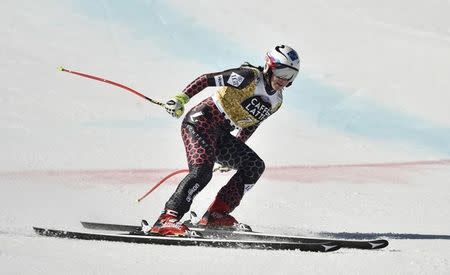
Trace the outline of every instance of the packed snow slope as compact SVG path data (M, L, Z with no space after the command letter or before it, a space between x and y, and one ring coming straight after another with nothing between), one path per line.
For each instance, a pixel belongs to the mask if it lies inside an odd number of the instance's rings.
M113 274L136 273L175 274L391 274L447 274L449 270L450 208L450 111L448 107L450 84L450 3L446 1L282 1L168 1L132 1L43 0L39 1L5 1L0 12L0 104L0 263L3 274ZM117 87L58 71L58 66L95 75L124 84L154 99L165 101L201 74L236 67L246 61L261 66L266 49L281 43L289 44L300 52L301 73L292 87L286 89L284 107L261 126L248 143L265 161L267 170L256 186L247 194L234 216L259 231L306 235L357 238L384 236L390 240L390 246L380 251L342 250L328 254L285 251L278 252L207 248L187 248L51 239L36 236L30 228L35 225L81 231L80 220L107 222L138 223L143 217L153 222L183 175L176 175L139 204L135 201L155 183L173 170L187 167L179 131L180 121L173 119L159 107ZM196 198L192 208L201 215L230 174L216 175L209 185ZM187 108L213 93L215 89L207 89L191 100Z

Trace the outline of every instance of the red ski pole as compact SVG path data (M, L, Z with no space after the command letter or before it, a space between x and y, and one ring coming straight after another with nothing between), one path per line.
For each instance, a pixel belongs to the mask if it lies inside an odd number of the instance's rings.
M165 104L161 102L152 99L142 94L137 91L126 86L122 84L106 79L80 72L69 70L62 67L57 68L63 72L65 72L77 75L83 77L107 83L118 87L126 90L153 103L163 107L165 106ZM172 172L168 175L162 179L146 193L141 197L138 199L138 203L151 193L163 183L168 179L173 176L180 173L189 172L189 170L187 169L183 169Z
M79 72L74 71L66 69L62 67L57 68L63 72L74 74L79 76L88 78L107 83L118 87L128 91L149 101L154 104L164 107L164 103L158 101L150 98L131 88L119 83L103 78L97 76ZM187 169L182 169L171 173L162 179L149 190L143 196L138 199L138 203L139 202L145 198L168 179L171 177L181 173L189 172L189 170Z
M175 171L171 173L162 179L148 191L141 197L137 200L139 202L149 195L151 193L163 183L168 179L173 176L180 173L189 172L189 170L187 169L181 169L176 171Z
M152 99L142 94L137 91L126 86L122 84L106 79L80 72L69 70L62 67L57 68L63 72L65 72L77 75L83 77L103 82L119 87L128 91L149 101L160 106L164 107L165 104L161 102Z

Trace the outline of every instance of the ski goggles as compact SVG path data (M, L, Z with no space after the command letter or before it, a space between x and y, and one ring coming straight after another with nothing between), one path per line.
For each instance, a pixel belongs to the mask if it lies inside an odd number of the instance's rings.
M267 63L273 74L278 77L283 79L292 81L296 76L298 73L298 69L295 68L285 64L280 63L280 62L275 60L273 57L269 56L267 58Z

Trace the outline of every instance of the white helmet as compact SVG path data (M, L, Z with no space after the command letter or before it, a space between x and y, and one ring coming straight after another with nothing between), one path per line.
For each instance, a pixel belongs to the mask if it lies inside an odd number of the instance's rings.
M278 77L290 80L289 84L286 86L290 86L297 75L299 71L300 61L298 55L296 51L290 47L285 45L278 45L268 51L266 55L265 60L264 73L267 74L273 74Z

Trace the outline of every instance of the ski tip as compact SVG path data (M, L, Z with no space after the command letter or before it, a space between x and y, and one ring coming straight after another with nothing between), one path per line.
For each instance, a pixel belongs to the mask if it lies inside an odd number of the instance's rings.
M36 234L41 235L45 235L46 229L39 227L37 227L33 226L33 229Z
M389 244L390 243L386 240L382 240L384 239L380 240L370 241L369 244L371 247L371 249L379 249L387 247Z
M321 246L320 252L331 252L339 250L342 247L338 244L334 243L327 243L319 245Z

